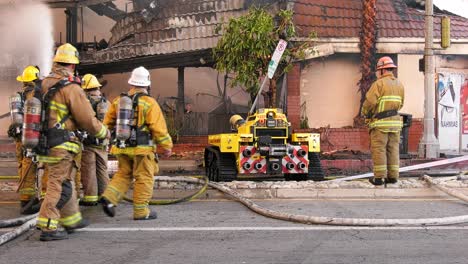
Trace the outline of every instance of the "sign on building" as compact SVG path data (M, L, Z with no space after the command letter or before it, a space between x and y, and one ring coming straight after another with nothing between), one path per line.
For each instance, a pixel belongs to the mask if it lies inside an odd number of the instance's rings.
M459 153L461 149L468 149L468 122L467 125L466 134L462 129L462 121L463 109L459 106L464 105L463 100L467 101L467 98L461 98L461 95L468 95L468 91L464 92L462 88L465 78L463 74L457 73L438 73L437 93L438 111L438 135L441 152L450 153ZM466 135L465 138L461 135Z

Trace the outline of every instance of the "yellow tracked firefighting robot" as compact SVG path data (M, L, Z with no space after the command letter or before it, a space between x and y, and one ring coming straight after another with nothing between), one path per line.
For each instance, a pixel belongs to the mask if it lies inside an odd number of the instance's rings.
M230 123L234 133L228 133L209 135L208 142L210 146L205 149L204 160L207 177L213 181L231 181L236 179L238 175L259 175L284 176L286 180L322 180L324 176L320 163L319 155L320 147L320 135L313 133L292 133L290 124L282 110L274 108L262 108L247 117L246 120L239 115L235 115L230 118Z

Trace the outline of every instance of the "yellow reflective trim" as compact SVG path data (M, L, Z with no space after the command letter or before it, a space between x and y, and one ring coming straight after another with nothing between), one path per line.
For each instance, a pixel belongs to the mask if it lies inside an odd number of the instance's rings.
M373 169L375 172L382 172L387 170L387 166L385 165L375 165Z
M165 141L169 140L172 138L169 136L164 136L166 137L157 138L157 143L161 143Z
M114 186L109 185L106 187L110 190L109 191L113 192L115 196L116 196L118 201L120 201L122 198L122 193L120 193L120 191L113 187Z
M402 97L400 96L381 96L378 100L379 107L378 112L383 112L385 107L385 103L388 102L397 102L401 104L402 100Z
M59 103L55 101L51 101L50 104L50 108L54 107L55 108L54 110L60 111L66 114L69 112L69 111L66 105L64 104Z
M60 157L46 156L44 156L38 155L38 160L39 162L50 163L56 163L62 160L64 158Z
M144 204L133 204L133 208L138 210L139 209L144 209L148 208L148 204L146 203Z
M383 120L377 120L375 121L369 125L370 128L383 127L390 127L401 128L403 127L403 123L401 120L397 121Z
M388 165L388 169L393 171L394 170L399 170L399 165Z
M70 216L63 218L62 218L58 221L64 226L73 226L80 222L82 219L81 213L79 212L76 213Z
M58 220L51 219L47 218L39 217L38 216L36 226L42 228L53 229L51 230L57 229L58 225Z
M138 103L139 107L141 105L144 109L145 110L146 110L151 107L151 104L148 103L143 101L139 100L139 105Z
M101 139L105 137L107 133L106 133L107 131L106 127L103 125L102 125L100 130L99 131L99 132L94 136Z
M19 193L25 195L34 195L36 193L34 188L23 188L19 190Z
M69 114L69 111L66 105L59 103L58 103L55 101L51 101L49 107L50 110L55 110L57 114L57 123L60 123L63 118ZM62 127L65 128L65 124L62 124Z
M86 194L83 198L83 201L86 202L97 202L98 200L98 196L86 196Z
M66 142L62 144L55 147L54 148L60 149L64 149L73 153L79 153L81 150L81 145L80 147L77 143L71 142Z
M147 145L149 146L139 146L135 147L119 148L114 145L115 146L112 146L110 153L114 155L124 155L131 156L137 154L147 154L155 151L155 146Z

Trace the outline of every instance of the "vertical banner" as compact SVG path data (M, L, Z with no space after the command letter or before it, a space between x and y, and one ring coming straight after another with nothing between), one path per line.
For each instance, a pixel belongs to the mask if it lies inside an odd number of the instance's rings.
M461 107L462 122L461 127L462 125L462 151L464 152L468 152L468 76L466 76L463 84L461 90L461 99L460 103Z
M443 152L452 153L459 153L460 151L461 116L460 103L460 97L462 85L464 81L464 77L462 74L454 73L439 73L438 76L438 122L440 150Z

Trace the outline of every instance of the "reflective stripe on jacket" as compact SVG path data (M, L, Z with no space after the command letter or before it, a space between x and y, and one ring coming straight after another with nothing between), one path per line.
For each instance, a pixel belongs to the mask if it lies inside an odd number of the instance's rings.
M173 146L171 137L168 132L165 119L159 106L155 99L149 96L140 96L138 103L137 127L141 127L141 131L145 131L151 133L152 139L155 144L164 149L172 149ZM151 146L147 146L127 147L122 149L115 146L112 147L111 154L117 155L121 154L128 155L141 155L150 153L156 151L156 145ZM115 128L120 98L118 96L112 103L104 119L104 124L110 129ZM145 88L133 88L127 93L131 97L137 93L147 93Z
M376 114L386 111L394 110L398 111L403 107L404 101L404 87L392 73L386 73L373 83L366 95L366 98L363 104L362 110L362 114L367 117L371 116L369 125L369 129L373 129L376 128L384 132L397 132L401 130L403 124L401 116L397 115L379 119L375 118Z

